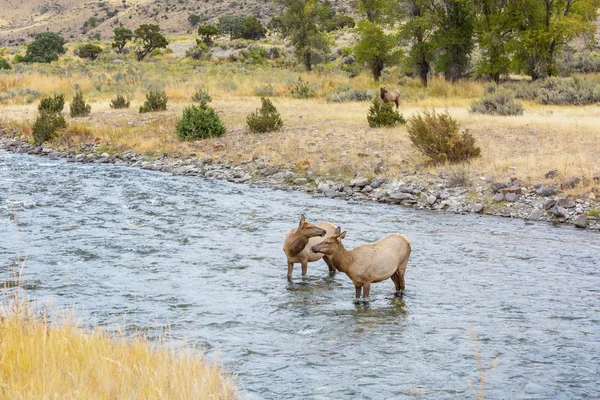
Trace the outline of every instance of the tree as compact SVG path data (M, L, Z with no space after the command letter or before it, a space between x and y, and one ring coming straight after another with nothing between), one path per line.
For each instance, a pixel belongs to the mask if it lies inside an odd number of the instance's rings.
M143 24L134 31L134 38L138 41L139 45L134 51L136 54L138 62L144 59L147 54L156 49L161 48L167 48L168 42L164 36L160 34L160 29L158 25L154 24Z
M201 21L202 23L202 17L201 17L198 15L194 14L190 14L187 19L191 26L193 27L197 26Z
M424 86L427 87L428 81L428 77L434 57L433 35L435 31L435 24L434 17L425 0L405 0L404 6L409 20L404 24L400 30L401 41L408 42L410 48L407 60L408 66L413 68Z
M329 52L329 44L327 38L318 26L316 22L319 14L322 10L316 0L278 0L285 8L284 19L289 22L290 36L296 57L303 63L307 71L311 71L317 57L320 53Z
M368 21L373 23L378 22L380 23L385 22L389 22L393 16L393 12L394 4L393 0L358 0L357 5L357 10L361 13L365 14Z
M217 27L221 33L229 35L231 40L235 38L240 36L245 24L245 18L238 16L230 16L226 15L220 17Z
M113 30L114 34L113 42L111 46L116 49L117 53L122 53L126 44L133 39L133 32L130 30L121 26Z
M284 38L288 37L291 29L291 24L288 19L283 16L276 16L271 19L267 25L268 30L269 30L280 35L280 37Z
M600 4L599 0L511 0L509 8L510 15L515 24L515 40L514 44L515 56L513 60L515 69L526 71L534 80L557 74L555 59L557 54L564 45L577 38L592 37L597 29L595 22Z
M11 66L6 59L2 58L0 58L0 70L11 70L12 68Z
M219 31L215 26L211 25L201 25L198 29L198 34L201 36L202 42L208 46L212 46L214 42L213 41L212 37L218 35Z
M380 25L366 20L362 20L357 25L357 31L361 40L355 47L356 60L360 63L366 63L369 67L373 75L374 81L379 81L382 72L385 66L398 62L400 54L398 50L394 51L397 44L397 40L393 34L386 34Z
M508 11L509 0L480 0L477 4L475 23L475 34L478 45L481 51L481 57L476 66L478 74L487 75L497 83L500 81L500 75L508 73L510 65L510 58L509 49L513 35L513 26L510 15Z
M434 10L437 21L437 29L434 40L437 49L440 55L437 64L437 71L444 72L444 76L447 81L455 82L459 79L464 76L468 68L468 64L473 47L474 17L471 5L467 0L442 0L436 3Z
M248 17L244 19L241 35L242 38L252 40L258 40L265 37L267 30L259 20L255 17Z
M28 47L25 55L22 60L24 62L49 63L58 60L59 55L65 53L66 51L64 47L65 39L61 36L53 32L44 32L36 35L35 39Z
M96 45L89 43L91 44L86 44L79 47L77 52L79 57L82 58L86 58L90 60L91 61L95 60L102 51L103 51L102 48Z

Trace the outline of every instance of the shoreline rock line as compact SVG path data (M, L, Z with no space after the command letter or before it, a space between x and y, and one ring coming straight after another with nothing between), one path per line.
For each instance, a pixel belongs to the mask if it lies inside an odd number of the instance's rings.
M119 154L99 153L98 144L90 143L83 145L79 151L72 150L60 151L47 146L36 146L19 139L19 133L0 128L0 148L12 153L23 153L78 163L112 164L118 166L128 166L180 175L195 176L290 191L302 191L315 196L338 198L356 202L369 201L405 206L420 210L443 211L464 214L478 214L573 225L578 228L600 232L600 219L594 215L589 215L592 210L600 210L600 203L594 199L586 200L561 197L558 189L540 187L525 187L515 178L508 183L494 182L491 177L470 187L449 187L439 180L434 184L424 185L412 180L405 181L394 179L357 177L348 184L323 179L310 170L303 176L298 176L295 172L266 164L263 158L235 165L215 161L209 158L198 158L193 154L186 158L176 153L170 157L166 154L152 159L132 151L125 151Z

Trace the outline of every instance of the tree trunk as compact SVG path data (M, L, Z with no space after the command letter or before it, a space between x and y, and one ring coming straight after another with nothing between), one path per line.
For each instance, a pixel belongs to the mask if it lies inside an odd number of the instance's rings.
M428 74L430 69L429 64L425 61L423 60L417 63L417 65L418 75L424 87L428 87Z
M310 51L306 51L304 55L304 62L306 70L310 72L311 70L312 72L312 64L311 53Z

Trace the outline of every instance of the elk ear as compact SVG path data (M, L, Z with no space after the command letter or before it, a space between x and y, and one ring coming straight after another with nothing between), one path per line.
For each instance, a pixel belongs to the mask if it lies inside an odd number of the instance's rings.
M346 235L346 231L344 231L344 232L340 234L339 238L342 239L344 239Z
M306 218L304 214L302 214L300 220L299 224L299 228L302 228L303 223L305 222Z
M338 226L335 231L335 233L336 235L340 235L341 232L341 228Z

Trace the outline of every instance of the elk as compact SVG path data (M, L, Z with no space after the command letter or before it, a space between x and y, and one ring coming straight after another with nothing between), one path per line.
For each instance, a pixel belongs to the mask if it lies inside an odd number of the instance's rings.
M308 262L313 262L323 258L328 266L330 274L334 274L335 270L327 258L322 254L309 250L321 241L320 237L327 237L335 231L336 227L332 224L328 222L322 222L315 225L307 221L304 215L302 215L298 227L290 230L287 234L284 241L283 248L287 258L288 269L287 278L291 280L294 263L301 263L302 267L302 276L306 276L307 270Z
M345 273L351 279L355 286L357 299L359 299L363 290L363 298L366 302L370 296L370 284L391 278L395 285L396 291L396 296L401 296L405 287L404 276L411 250L410 241L403 235L395 233L385 237L371 244L360 245L351 250L346 250L341 241L346 237L346 232L341 232L341 228L337 227L333 235L311 248L312 252L325 254L335 269Z
M391 102L395 103L397 110L399 107L399 103L401 94L397 91L393 91L391 92L387 91L387 89L381 86L380 91L380 95L381 99L384 103Z

